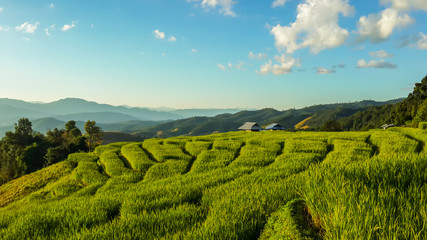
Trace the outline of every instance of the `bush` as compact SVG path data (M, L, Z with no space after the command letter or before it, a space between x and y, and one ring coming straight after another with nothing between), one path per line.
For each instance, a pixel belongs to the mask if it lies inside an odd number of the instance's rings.
M426 130L427 128L427 122L420 122L418 126L420 130L421 129Z

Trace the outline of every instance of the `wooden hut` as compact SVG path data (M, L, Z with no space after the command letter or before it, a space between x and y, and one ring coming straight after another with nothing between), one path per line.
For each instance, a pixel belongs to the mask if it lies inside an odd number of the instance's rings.
M239 130L248 131L261 131L263 130L262 127L261 127L255 122L246 122L245 124L238 128Z
M281 125L277 123L272 123L274 124L271 124L264 129L267 130L286 130L286 128L281 126Z

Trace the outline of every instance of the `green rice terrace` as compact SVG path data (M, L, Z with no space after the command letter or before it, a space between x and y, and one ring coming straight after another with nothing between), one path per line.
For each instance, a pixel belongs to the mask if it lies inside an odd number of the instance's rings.
M427 131L419 129L392 128L388 130L372 130L368 132L342 132L338 133L318 132L234 132L195 137L179 137L164 139L150 139L140 143L116 143L97 147L93 153L78 153L69 155L69 159L0 186L0 239L245 239L427 239Z

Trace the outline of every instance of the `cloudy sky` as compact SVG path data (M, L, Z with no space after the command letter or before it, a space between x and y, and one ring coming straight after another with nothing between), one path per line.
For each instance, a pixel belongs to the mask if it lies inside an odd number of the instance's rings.
M255 108L273 107L281 110L317 104L358 101L366 99L387 100L407 96L414 84L427 75L427 0L243 0L71 0L32 1L26 0L0 0L0 97L47 102L67 97L76 97L108 104L152 107L199 108L217 108L232 107Z

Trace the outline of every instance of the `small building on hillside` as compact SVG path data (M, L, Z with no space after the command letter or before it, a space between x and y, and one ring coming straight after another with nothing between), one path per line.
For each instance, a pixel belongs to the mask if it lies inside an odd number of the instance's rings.
M238 128L239 130L248 131L261 131L263 130L262 127L261 127L255 122L246 122L245 124Z
M385 124L381 126L384 130L385 129L392 127L394 127L396 126L392 123L390 124Z
M281 126L281 125L277 123L272 123L274 124L271 124L264 129L267 130L286 130L286 128Z

